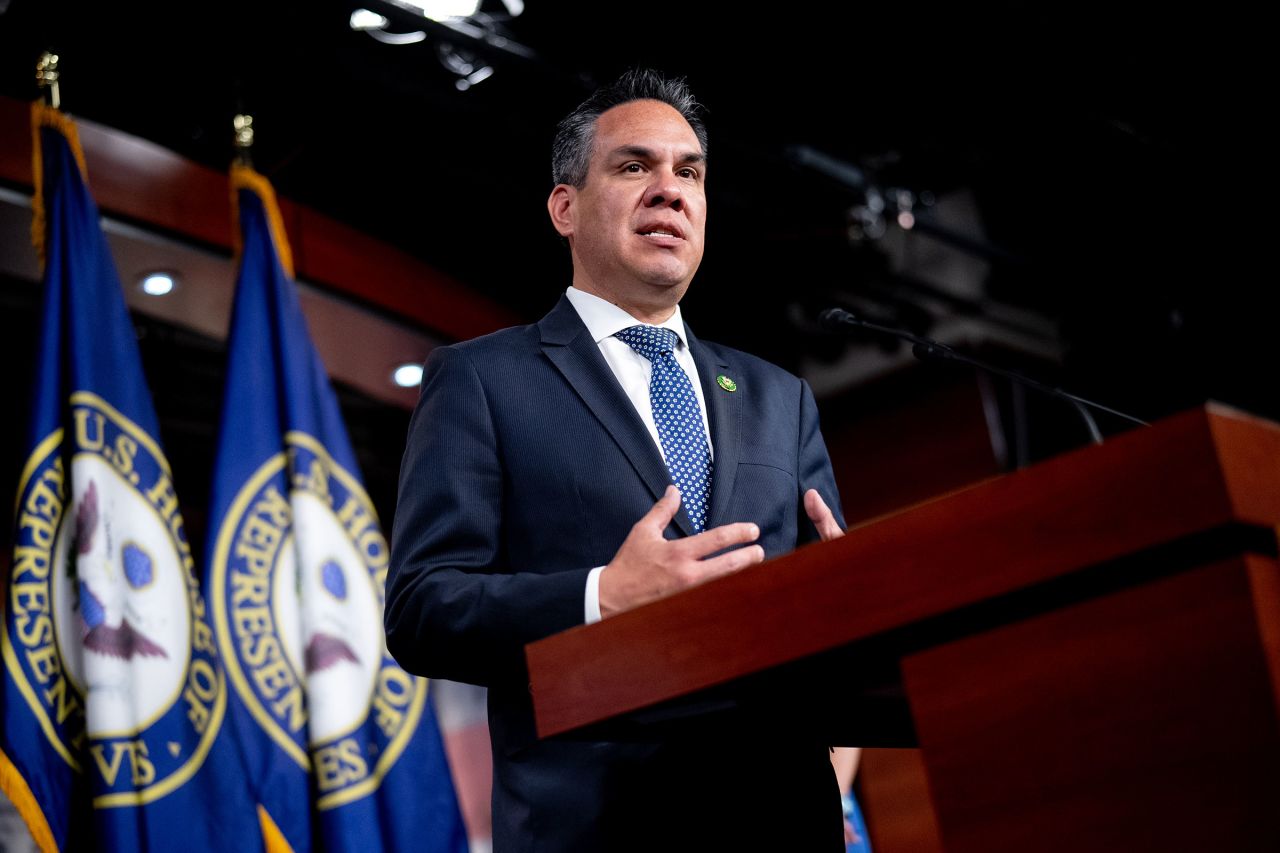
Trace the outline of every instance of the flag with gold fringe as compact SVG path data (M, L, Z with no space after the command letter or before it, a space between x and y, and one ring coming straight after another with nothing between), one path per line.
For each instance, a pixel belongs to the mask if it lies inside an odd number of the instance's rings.
M308 333L292 278L290 254L273 191L265 178L239 164L231 170L240 237L239 273L229 336L225 392L210 506L210 570L206 586L217 638L234 688L232 719L242 735L265 836L271 850L465 851L466 838L425 681L404 672L386 652L382 618L388 551L373 506L365 493L334 393Z
M261 846L252 804L243 785L242 755L223 729L228 693L178 503L122 290L86 182L85 166L74 122L55 109L34 103L32 113L36 192L34 232L44 265L43 308L26 454L16 502L14 548L0 634L4 668L0 699L0 785L16 806L41 850L255 850Z

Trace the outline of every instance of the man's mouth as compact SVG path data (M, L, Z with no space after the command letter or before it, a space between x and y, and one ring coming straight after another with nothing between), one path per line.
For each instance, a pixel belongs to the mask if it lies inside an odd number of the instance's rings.
M651 222L640 223L635 232L640 236L667 240L671 239L680 240L684 239L683 231L677 223Z

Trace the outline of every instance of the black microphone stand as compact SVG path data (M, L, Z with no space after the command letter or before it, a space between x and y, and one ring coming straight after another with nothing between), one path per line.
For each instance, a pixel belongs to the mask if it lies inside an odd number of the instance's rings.
M1067 402L1076 410L1084 422L1094 444L1103 444L1103 437L1090 411L1094 409L1142 426L1150 424L1135 417L1011 371L963 354L944 344L919 336L907 331L885 326L862 319L843 309L830 308L820 314L820 321L829 328L846 329L850 327L860 328L908 341L913 345L912 353L922 361L931 359L958 362L1007 379Z

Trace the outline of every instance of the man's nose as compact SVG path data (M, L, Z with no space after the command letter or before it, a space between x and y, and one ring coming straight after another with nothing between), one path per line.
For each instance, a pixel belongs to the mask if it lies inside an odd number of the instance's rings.
M664 170L657 170L646 190L643 201L646 207L668 207L678 211L683 209L683 198L681 188L673 172Z

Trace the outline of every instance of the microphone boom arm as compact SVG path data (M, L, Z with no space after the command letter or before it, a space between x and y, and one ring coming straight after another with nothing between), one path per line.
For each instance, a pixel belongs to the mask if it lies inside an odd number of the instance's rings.
M921 361L930 359L955 361L1010 380L1050 396L1065 400L1079 413L1089 431L1093 443L1101 445L1103 438L1089 409L1101 411L1141 426L1148 426L1148 423L1128 414L1078 396L1015 372L993 365L963 354L944 344L919 336L907 331L885 326L862 319L843 309L831 308L821 314L822 322L829 327L858 327L907 341L913 345L912 353Z

